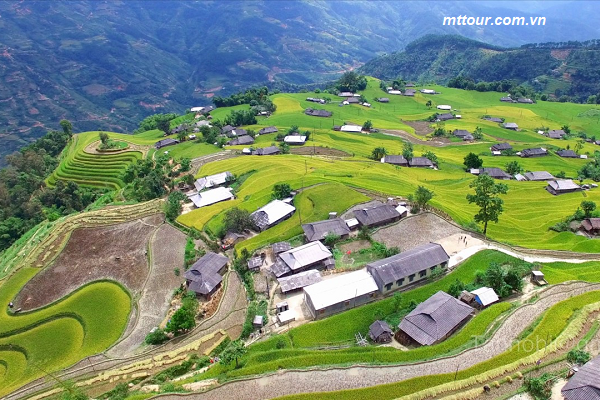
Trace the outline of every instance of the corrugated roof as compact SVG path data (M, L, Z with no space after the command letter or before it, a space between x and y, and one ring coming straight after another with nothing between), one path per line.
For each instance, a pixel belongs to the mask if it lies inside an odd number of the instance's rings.
M261 256L256 256L258 257L253 257L249 259L247 264L249 269L252 270L258 269L263 265L264 261Z
M364 269L337 276L303 288L305 293L311 300L315 310L320 310L332 305L351 300L357 297L376 292L378 289L376 284L371 275Z
M268 146L270 147L260 148L255 150L254 154L259 155L271 155L280 153L280 151L279 147L275 146Z
M545 171L535 171L531 172L526 172L524 175L525 178L530 181L544 181L554 179L554 178L549 172Z
M280 200L273 200L250 215L256 225L262 230L263 229L290 215L295 211L295 207Z
M548 181L548 186L554 190L555 191L563 191L576 190L581 189L579 185L575 184L572 180L568 179L564 179L566 180L556 180Z
M562 395L568 400L595 400L600 399L600 356L597 356L580 368L561 390Z
M491 167L493 168L482 168L480 171L481 174L486 174L496 179L510 179L511 177L509 174L499 168L495 167Z
M385 204L380 206L369 208L364 209L354 210L354 215L361 225L368 226L376 225L386 223L400 217L399 213L394 207L390 205Z
M484 307L499 301L499 298L496 293L492 288L487 287L483 287L472 291L470 293L476 296L476 301Z
M286 143L295 144L304 144L306 141L306 136L294 135L289 135L284 138L284 142Z
M230 261L227 257L212 252L208 252L203 257L198 260L185 272L184 276L186 280L190 281L189 289L197 293L205 295L210 293L222 281L222 277L218 272Z
M320 282L322 279L321 275L318 270L312 269L296 274L292 275L288 277L279 278L278 281L280 285L282 293L286 293L290 291L302 288L306 286Z
M232 199L234 196L232 193L230 188L219 187L214 189L209 190L190 196L189 198L194 204L198 208L206 206L219 202Z
M303 224L302 227L308 241L322 240L329 234L340 236L348 235L351 231L344 220L340 218L335 218L311 223Z
M379 277L384 284L393 283L402 278L405 278L411 275L448 261L449 257L441 245L434 243L429 243L399 254L380 260L369 263L366 266L370 273Z
M473 308L454 298L443 291L439 291L424 302L419 305L401 321L399 328L421 345L430 345L442 339L454 329L473 312Z
M528 148L530 149L525 149L521 151L521 155L522 157L526 157L540 155L547 155L547 151L543 148Z
M560 151L556 151L556 154L560 156L560 157L569 158L578 158L579 156L572 150L558 150Z
M229 145L242 145L253 144L255 139L247 135L244 136L238 137L232 140L227 143Z
M200 191L206 188L209 188L225 184L233 175L228 170L224 172L207 176L197 179L194 183L195 188Z
M432 167L433 165L432 161L425 157L414 157L409 161L409 165L412 167Z
M397 165L408 165L408 162L404 156L400 155L386 155L384 158L384 163L387 163Z
M332 253L319 241L314 241L282 253L279 256L288 267L292 270L296 270L325 260L332 257Z
M268 134L278 132L278 129L274 126L271 126L263 128L259 131L259 134Z

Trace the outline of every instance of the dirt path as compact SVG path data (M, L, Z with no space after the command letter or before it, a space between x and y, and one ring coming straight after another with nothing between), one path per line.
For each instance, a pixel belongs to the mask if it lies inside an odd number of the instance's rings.
M451 142L443 139L423 140L417 138L405 131L401 130L394 130L380 129L379 131L383 134L389 136L394 136L399 137L410 142L414 144L436 147L457 146L478 144L480 142L469 142L465 141L461 142Z
M573 296L595 290L600 290L600 284L592 284L581 282L553 286L540 293L539 299L536 303L523 305L507 318L493 336L483 345L465 351L457 355L426 362L392 366L358 366L346 368L316 369L300 371L280 371L269 375L227 383L205 393L198 393L185 396L193 399L238 400L248 400L269 399L290 394L316 392L361 388L407 380L411 378L434 374L450 373L456 371L457 367L462 370L484 361L509 349L514 339L543 312L554 305ZM166 395L157 397L163 400L181 400L181 396Z
M239 155L234 153L230 150L225 150L220 152L207 155L192 159L191 162L191 170L192 175L196 175L201 167L206 164L211 162L223 160L230 158L238 157Z

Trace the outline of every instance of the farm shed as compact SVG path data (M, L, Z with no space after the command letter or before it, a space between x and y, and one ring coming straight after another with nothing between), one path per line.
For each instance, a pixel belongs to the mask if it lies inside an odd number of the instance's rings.
M436 94L436 91L431 89L421 89L420 92L424 94Z
M545 181L555 179L551 174L546 171L534 171L532 172L526 172L524 175L525 179L529 181Z
M366 208L354 210L355 217L361 226L374 227L388 224L399 220L401 216L399 212L391 205L383 204L382 205L370 208Z
M419 305L401 321L398 332L396 334L396 338L400 343L405 344L416 343L422 345L432 345L440 342L446 339L472 316L474 309L442 291L438 292Z
M371 275L364 269L339 275L304 288L304 300L313 318L318 319L364 304L375 299L377 290L377 286Z
M253 144L255 139L247 135L244 136L238 137L234 139L227 142L227 145L233 145L231 146L238 145L246 145Z
M562 130L549 130L546 135L548 137L554 139L562 139L566 134L566 132L565 131L561 129Z
M261 315L256 315L253 320L253 326L255 329L259 329L263 327L264 323L264 317Z
M437 107L436 108L440 110L446 110L448 111L452 109L453 108L449 105L437 105Z
M393 333L389 325L384 321L377 320L372 324L370 325L369 330L369 336L373 342L382 344L391 342L393 337Z
M454 136L460 138L464 140L473 140L473 136L472 135L469 131L461 129L455 129L452 133Z
M503 102L510 102L512 103L513 101L511 97L504 97L500 98L500 101Z
M443 247L436 243L429 243L381 260L374 261L366 265L366 268L373 277L381 293L386 294L392 291L427 278L435 268L445 269L448 263L449 257Z
M354 93L352 92L340 92L336 95L339 97L353 97L354 95Z
M355 97L349 97L344 100L350 104L356 104L360 103L360 102L359 98Z
M274 126L271 126L267 127L260 129L258 133L261 135L265 134L269 134L278 132L278 129Z
M290 217L295 211L295 207L281 200L273 200L250 215L252 219L261 232L273 226Z
M312 268L325 267L332 267L334 264L332 253L319 241L315 241L292 249L279 254L279 260L271 268L277 277L299 272Z
M227 257L212 252L208 252L198 260L185 272L184 276L189 290L193 291L198 295L202 296L208 299L216 290L220 285L222 281L222 277L227 270L229 260Z
M477 289L470 292L474 297L474 299L479 306L483 308L488 306L499 301L499 299L496 293L492 288L486 287L481 288Z
M286 277L279 278L278 280L280 287L282 293L285 294L292 291L320 282L322 279L321 275L319 271L314 269L312 269L303 272Z
M301 145L305 144L306 140L306 136L294 135L289 135L284 138L284 142L290 145Z
M559 156L565 158L579 158L579 156L572 150L559 150L555 153Z
M404 86L407 87L415 87L415 84L413 83L408 83Z
M335 218L327 220L304 224L302 226L306 240L310 242L318 240L323 240L329 234L333 234L344 239L348 238L350 233L350 229L342 218Z
M232 200L236 197L232 193L230 188L219 187L219 188L212 189L189 196L189 198L194 204L198 208L199 208L213 204L223 201Z
M362 126L354 125L343 125L342 127L341 125L340 131L343 132L361 133L362 131Z
M532 271L531 276L531 282L538 285L538 286L542 286L547 285L547 282L544 275L541 271Z
M566 400L591 400L600 399L600 356L597 356L578 369L565 386L561 389L561 393Z
M480 174L483 174L488 175L495 179L506 180L510 180L512 177L507 173L501 169L496 167L491 167L493 168L484 168L480 169Z
M542 148L529 148L521 151L521 157L527 158L530 157L537 157L546 156L548 153L546 149Z
M230 248L235 244L240 241L246 239L245 235L230 231L226 233L225 237L221 240L221 247L225 250Z
M580 191L583 189L579 185L575 184L572 180L568 179L562 180L556 180L548 181L546 188L551 194L556 195L575 192L576 191Z
M277 242L272 245L272 250L275 255L277 255L281 253L289 250L292 248L289 242L281 241L283 242Z
M275 155L280 153L280 151L279 147L275 146L268 146L270 147L260 148L256 149L252 154L261 156L266 155Z
M597 235L600 231L600 218L587 218L582 221L581 226L586 232L590 234Z
M200 191L204 189L207 189L223 185L233 180L234 176L228 171L221 173L207 176L197 179L194 183L196 190Z
M158 141L154 144L154 146L157 150L162 148L165 147L178 144L180 143L179 140L168 138L167 139L163 139Z
M508 123L503 123L502 126L503 128L511 130L515 130L515 131L519 129L518 124L517 124L513 122L506 122Z
M409 165L410 167L429 168L433 168L434 166L433 162L427 158L425 157L414 157L409 161Z
M381 160L382 163L386 163L394 165L404 166L408 166L408 162L404 156L400 155L385 155Z

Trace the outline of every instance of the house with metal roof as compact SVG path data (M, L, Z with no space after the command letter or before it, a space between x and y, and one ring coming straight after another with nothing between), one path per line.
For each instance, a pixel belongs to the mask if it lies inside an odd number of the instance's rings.
M328 111L324 110L317 109L307 108L304 113L307 115L311 116L322 117L331 117L333 113Z
M319 241L315 241L286 251L279 254L278 259L270 268L271 272L278 278L284 276L300 272L309 269L313 269L334 268L335 264L332 253Z
M367 270L373 277L381 293L386 294L425 279L437 268L444 269L447 267L449 259L448 255L442 246L436 243L429 243L381 260L374 261L366 265Z
M229 259L222 255L211 252L208 252L198 260L186 271L184 275L188 289L205 298L209 298L218 288L221 284L223 276L227 270Z
M227 135L227 134L235 129L236 128L230 125L226 125L221 128L221 133Z
M434 166L433 162L427 158L425 157L414 157L409 161L409 165L410 167L429 168L433 168Z
M483 287L469 292L474 296L474 300L480 308L484 308L499 301L499 298L494 289L487 287Z
M255 139L250 136L246 135L242 136L240 136L235 138L235 139L228 141L227 144L232 146L237 145L246 145L253 144Z
M223 201L231 200L236 199L230 188L218 187L219 188L212 189L188 196L189 200L193 202L196 207L199 208L203 207Z
M416 90L414 89L406 89L402 96L405 96L414 97L416 93Z
M579 157L573 150L569 150L563 149L564 150L560 150L556 151L556 154L561 157L566 158L579 158Z
M254 212L250 215L255 224L261 232L277 224L290 217L296 210L294 206L283 201L276 199Z
M260 129L258 133L261 135L265 134L269 134L278 132L278 129L274 126L271 126L267 127Z
M166 138L168 139L164 139L157 141L154 145L155 149L161 149L161 148L169 146L178 144L180 143L179 140L174 139L170 138Z
M483 168L479 169L479 175L483 174L488 175L495 179L504 180L509 180L513 177L501 169L496 167L489 168L485 167L487 168Z
M286 277L282 277L278 279L278 284L279 282L281 292L285 294L322 281L321 275L319 271L315 269L311 269L306 271L302 272Z
M563 138L566 134L567 133L563 130L562 129L558 130L549 130L546 135L548 138L557 139L563 139Z
M583 190L579 185L575 184L571 179L564 179L562 180L553 180L546 182L549 184L545 187L552 195L557 195L579 191Z
M370 325L369 330L369 336L373 342L382 344L391 342L393 337L393 333L390 326L384 321L377 320Z
M415 343L422 345L432 345L440 342L444 340L448 337L467 321L474 314L474 309L466 304L442 291L439 291L419 305L400 322L396 338L399 342L405 345Z
M534 171L532 172L527 172L523 174L526 180L531 181L545 181L555 179L551 174L546 171Z
M527 148L529 149L525 149L520 152L520 156L525 158L546 156L548 153L546 149L544 148Z
M364 268L360 270L338 275L315 284L304 287L304 301L314 319L318 319L359 306L374 300L377 294L377 286L372 277Z
M340 127L340 131L342 132L361 133L362 131L362 126L356 125L343 125Z
M344 239L348 238L350 233L350 229L344 220L340 218L331 219L320 221L304 224L302 226L306 240L310 242L325 239L326 235L332 234Z
M253 155L265 156L266 155L275 155L280 153L281 151L279 147L275 146L271 146L263 148L259 148L253 151L252 154Z
M437 117L438 120L443 121L454 119L454 115L450 113L445 113L441 114L438 114Z
M575 373L561 390L561 393L566 400L596 400L600 399L600 355L585 363L582 367L579 367Z
M385 97L381 97L383 98L379 98L375 99L379 102L384 103L389 103L389 98Z
M215 187L221 186L233 181L234 177L229 171L216 174L207 176L197 179L194 183L195 188L199 191Z
M409 164L405 157L401 155L385 155L381 160L382 163L386 163L394 165L404 166L408 166Z
M504 121L500 118L494 117L484 117L483 120L485 120L497 123L501 123Z
M258 271L260 268L264 263L264 259L259 256L255 256L257 257L252 257L248 260L247 265L249 270L252 271Z
M511 130L515 130L515 131L519 129L518 124L513 122L505 122L507 123L503 123L502 126L503 128Z
M296 135L289 135L284 138L284 142L290 145L301 145L305 144L307 138L306 136Z
M375 207L354 210L354 217L359 221L360 226L373 227L384 225L398 221L401 217L400 213L391 205L383 204Z

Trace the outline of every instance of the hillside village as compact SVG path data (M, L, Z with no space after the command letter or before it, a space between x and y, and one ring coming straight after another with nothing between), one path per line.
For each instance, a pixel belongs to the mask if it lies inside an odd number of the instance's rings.
M466 90L405 82L399 85L357 75L355 84L317 92L261 94L255 99L228 107L192 107L181 115L148 117L147 128L131 136L109 132L83 132L71 136L59 161L44 182L52 189L71 182L103 193L82 213L60 215L26 234L3 253L0 295L9 308L1 319L8 327L0 341L0 394L9 400L26 397L47 398L82 389L95 398L147 398L165 393L190 393L195 398L360 398L442 398L509 397L522 389L547 393L558 380L565 399L575 399L597 387L597 349L591 344L598 338L600 224L597 122L595 106L538 101L497 92L474 93ZM28 332L42 332L48 344L63 334L81 347L61 347L49 353L19 336ZM24 360L24 355L75 382L76 390L56 385ZM545 345L535 348L512 346L512 340L541 340ZM93 315L100 299L110 299L96 319Z

